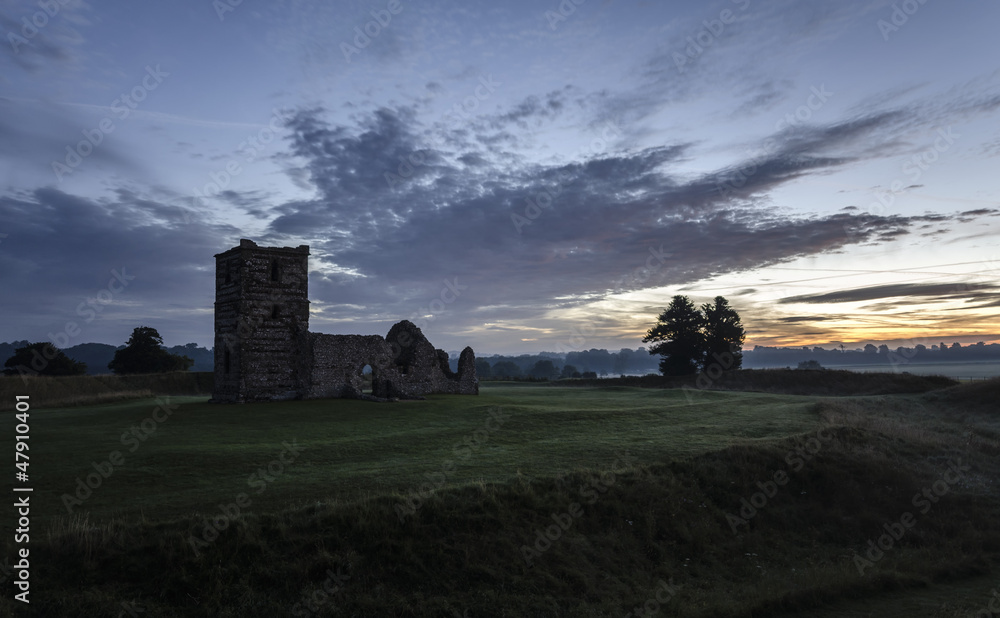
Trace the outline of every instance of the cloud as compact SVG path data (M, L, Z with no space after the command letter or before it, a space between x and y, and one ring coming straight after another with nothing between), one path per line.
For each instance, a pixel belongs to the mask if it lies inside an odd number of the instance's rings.
M0 210L5 234L0 259L3 289L18 291L5 297L5 309L18 316L38 332L59 331L69 322L75 322L82 330L76 343L88 341L116 342L141 323L154 326L168 324L177 344L195 340L206 341L211 329L210 310L214 291L213 254L235 243L240 234L236 228L191 210L124 189L117 190L111 198L87 199L52 188L43 188L0 197ZM98 296L107 287L113 271L134 277L124 291L107 300ZM80 304L96 297L97 303L81 310Z
M839 318L827 316L791 316L779 318L779 322L786 323L809 323L827 321L839 319Z
M855 302L887 298L933 299L942 299L965 298L976 292L985 291L993 292L1000 291L998 287L991 284L947 283L949 284L893 284L843 290L821 294L795 296L783 298L779 302L783 304L802 303L810 304Z
M14 65L30 73L36 73L51 65L77 62L79 58L78 48L85 41L76 26L89 25L84 15L91 7L81 0L58 1L54 6L58 12L51 15L36 2L8 2L8 8L0 7L0 30L4 31L4 44L0 46L0 67L5 63Z
M531 95L512 107L510 111L485 117L483 122L493 129L498 130L513 124L524 130L539 126L545 120L551 120L560 115L565 109L568 95L572 88L568 85L562 89L551 92L542 97Z
M586 160L547 165L494 160L481 152L426 142L425 128L408 107L376 109L352 126L329 126L321 109L302 110L290 121L292 153L302 161L320 197L279 205L267 235L274 242L310 242L321 275L314 286L314 297L322 301L366 306L372 314L408 317L438 296L445 281L455 277L466 286L463 312L473 316L476 307L502 307L505 315L538 316L557 308L577 306L612 291L681 284L721 273L747 270L865 242L890 242L926 217L879 216L851 211L820 217L787 217L757 198L792 179L843 164L846 159L818 155L813 151L834 147L886 120L883 116L790 133L741 185L727 193L719 189L732 170L717 171L690 178L670 171L685 157L691 145L680 143L631 152L597 154ZM422 163L406 170L408 177L387 181L415 152Z

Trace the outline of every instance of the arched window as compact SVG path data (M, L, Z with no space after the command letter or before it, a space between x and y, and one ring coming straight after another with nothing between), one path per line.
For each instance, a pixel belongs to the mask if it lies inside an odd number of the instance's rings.
M228 375L231 371L231 360L230 351L228 348L224 350L224 373Z
M275 303L271 308L271 318L276 319L280 318L281 314L279 305Z
M270 278L272 282L276 282L280 280L279 273L279 267L277 259L273 259L271 265L271 269Z

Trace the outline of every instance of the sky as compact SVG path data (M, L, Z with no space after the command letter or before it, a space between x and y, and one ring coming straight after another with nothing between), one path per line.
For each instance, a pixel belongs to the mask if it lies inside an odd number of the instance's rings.
M137 325L156 327L168 345L213 343L214 256L248 238L263 246L310 246L311 331L383 335L401 318L415 321L436 346L452 351L471 344L479 354L636 347L675 293L701 304L721 294L742 314L748 347L1000 341L1000 174L1000 47L995 43L1000 4L991 0L840 0L615 1L611 0L453 1L185 0L163 3L112 0L0 0L0 340L50 340L62 347L88 342L123 344Z

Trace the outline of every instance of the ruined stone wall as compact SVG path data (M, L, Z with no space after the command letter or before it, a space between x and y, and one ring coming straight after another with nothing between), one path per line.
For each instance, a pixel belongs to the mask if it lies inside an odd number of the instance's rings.
M311 351L310 381L303 393L304 398L350 397L359 397L362 393L363 382L362 371L365 365L371 365L373 376L373 387L376 380L395 377L386 373L392 371L391 352L385 340L381 336L343 335L333 335L310 333Z
M363 368L368 364L372 369L372 396L385 399L417 397L435 393L478 394L478 381L475 374L475 358L471 348L466 348L460 360L458 375L450 371L447 354L432 347L418 328L406 321L395 324L390 333L396 346L379 336L310 334L310 381L303 393L304 398L358 397L363 394ZM405 346L397 344L401 340L407 342Z
M444 350L435 349L423 334L421 330L409 321L404 320L394 325L386 336L386 340L393 352L393 362L403 379L403 383L400 388L405 390L408 395L420 395L436 393L478 394L478 380L475 373L475 358L471 348L467 348L463 353L465 363L460 359L459 374L452 373L448 363L448 355ZM471 357L471 368L468 362Z
M435 349L416 326L405 320L394 325L385 339L376 335L327 335L308 332L308 247L259 247L251 240L241 240L240 245L216 256L215 353L215 382L213 402L242 402L304 398L359 397L363 395L362 367L370 365L373 371L373 396L384 399L414 397L435 393L479 394L472 348L463 350L457 375L449 369L447 352Z

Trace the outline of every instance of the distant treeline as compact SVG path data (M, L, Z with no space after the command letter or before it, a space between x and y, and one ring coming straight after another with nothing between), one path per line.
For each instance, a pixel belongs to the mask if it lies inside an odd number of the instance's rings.
M861 348L850 349L813 347L786 348L755 346L753 350L744 352L744 368L761 368L789 366L794 367L800 362L814 360L825 366L840 365L872 365L876 364L899 365L910 363L940 363L959 362L1000 361L1000 344L986 344L982 342L964 346L956 342L951 344L943 343L928 345L919 344L909 347L902 346L891 349L886 345L876 346L869 344Z
M982 342L972 345L951 344L943 343L891 349L885 345L851 349L812 347L783 348L758 346L744 352L743 368L795 367L802 361L815 360L824 366L839 365L856 365L957 362L1000 361L1000 344L987 344ZM635 349L623 348L615 352L602 349L575 351L564 354L545 352L537 354L479 356L477 360L489 364L492 369L498 363L509 363L517 367L521 374L528 376L539 361L551 360L556 371L561 371L568 365L580 373L593 372L600 376L657 373L659 357L650 355L645 347ZM108 365L117 349L123 347L97 343L86 343L61 350L74 360L86 363L88 374L109 374ZM164 347L169 353L190 357L194 362L191 372L214 371L214 350L190 343L182 346ZM0 363L14 355L16 349L28 345L29 341L16 341L9 343L0 343ZM452 370L457 371L457 353L451 357Z
M645 347L640 347L635 350L624 348L614 353L604 349L594 349L570 352L563 354L545 352L538 354L478 356L477 363L488 362L492 369L502 362L498 375L510 375L510 364L516 366L524 376L531 375L531 372L540 361L551 361L558 372L569 366L581 374L592 372L600 376L613 375L658 373L659 356L651 356Z
M114 358L115 351L125 347L96 343L85 343L62 349L63 354L76 361L85 363L87 367L87 374L94 375L112 373L107 364ZM213 350L198 346L194 342L182 346L164 347L169 353L186 356L195 362L189 371L197 372L214 371L214 354ZM24 347L32 343L26 340L7 343L0 343L0 367L4 361L14 355L16 349Z

